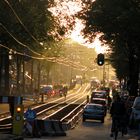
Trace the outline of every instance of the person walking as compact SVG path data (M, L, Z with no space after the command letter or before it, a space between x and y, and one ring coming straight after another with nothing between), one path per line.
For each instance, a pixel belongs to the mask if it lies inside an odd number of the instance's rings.
M117 119L119 122L121 121L125 121L124 122L125 133L127 133L127 124L125 123L126 117L126 113L127 115L125 105L123 101L121 99L119 95L118 94L114 96L114 99L111 106L110 111L110 112L112 119L111 134L110 135L112 138L115 130L115 123Z

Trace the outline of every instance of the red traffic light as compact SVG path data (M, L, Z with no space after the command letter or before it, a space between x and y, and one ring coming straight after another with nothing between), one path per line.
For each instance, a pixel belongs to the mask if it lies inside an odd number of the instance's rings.
M97 55L97 63L100 67L101 66L104 64L104 54L101 53Z

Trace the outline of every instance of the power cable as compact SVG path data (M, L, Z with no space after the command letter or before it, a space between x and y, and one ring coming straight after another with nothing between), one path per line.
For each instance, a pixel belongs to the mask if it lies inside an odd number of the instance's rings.
M4 0L10 8L16 17L19 22L30 36L32 37L33 40L34 38L34 42L35 40L37 44L42 47L42 46L35 37L31 34L27 28L20 19L18 15L17 15L15 11L11 5L7 0ZM54 62L54 58L50 58L49 58L49 60L46 58L42 58L30 56L26 54L21 53L16 51L16 53L22 55L27 56L31 58L38 59L47 59L49 62L50 60L51 59L52 62ZM27 48L27 45L26 45L22 43L17 40L16 39L13 35L12 37L14 37L14 38L18 43L23 45L25 47L26 46ZM72 62L71 65L72 66L76 66L75 65L73 62L74 65L72 65ZM8 47L5 48L10 49ZM57 58L57 62L58 64L58 60ZM2 46L4 47L5 46L1 45ZM39 52L38 55L40 55ZM62 60L61 64L63 62ZM86 68L85 65L84 68ZM80 64L79 66L81 66ZM29 47L28 48L29 50Z
M36 57L29 55L28 55L24 53L18 52L20 51L16 51L12 49L11 49L6 46L2 44L0 44L0 46L10 51L11 52L15 53L13 54L18 54L22 56L31 57L29 58L41 60L46 59L42 57Z
M40 57L36 57L29 55L28 55L24 53L18 52L20 51L16 51L12 49L11 49L6 46L2 44L0 44L0 46L10 51L11 52L15 53L13 54L18 54L19 55L28 57L33 59L40 60L46 60L52 62L56 62L56 63L64 65L73 67L74 69L82 70L85 70L83 67L81 69L78 67L81 67L79 64L78 66L73 63L74 64L70 63L70 61L67 62L69 63L65 63L68 61L65 61L60 59L54 58L56 57L49 58L45 57L47 58Z
M19 41L17 38L12 35L12 33L10 33L6 27L1 23L0 22L0 27L1 25L3 29L6 30L7 33L19 44L25 47L33 53L40 56L41 54L33 50L28 46Z
M16 42L23 46L27 48L32 52L40 56L41 55L42 57L42 59L49 59L47 58L51 59L54 59L54 57L47 57L41 54L37 52L36 52L30 48L30 47L26 45L21 42L11 34L5 26L1 23L0 24L7 32ZM30 56L33 57L35 56ZM36 56L35 58L37 58ZM10 49L10 48L9 47L9 49ZM28 54L28 56L29 56L29 55ZM39 57L39 59L40 59L40 58Z
M23 23L15 11L11 5L8 0L3 0L6 2L4 3L8 3L7 4L12 11L19 22L25 30L31 37L38 45L44 48L36 38L31 34L27 28Z

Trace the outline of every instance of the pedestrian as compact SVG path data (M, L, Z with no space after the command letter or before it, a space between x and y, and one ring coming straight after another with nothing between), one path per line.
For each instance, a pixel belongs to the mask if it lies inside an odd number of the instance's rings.
M127 133L127 129L126 118L126 110L124 102L123 102L118 94L115 96L114 97L114 101L112 103L110 110L110 112L112 119L111 134L110 135L112 138L115 130L115 124L116 120L120 120L118 121L121 122L123 121L123 125L125 132L126 133Z
M65 98L66 101L67 91L68 93L68 87L65 85L63 88L63 94Z

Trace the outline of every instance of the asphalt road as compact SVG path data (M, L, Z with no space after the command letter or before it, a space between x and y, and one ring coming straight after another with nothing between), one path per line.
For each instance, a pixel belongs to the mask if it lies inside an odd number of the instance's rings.
M73 129L65 132L68 134L65 136L61 136L55 137L57 136L49 137L41 137L40 139L43 140L112 140L114 139L110 137L111 118L110 117L108 114L105 120L105 122L103 125L102 123L98 121L88 120L87 121L83 123L82 121L79 121L78 125ZM138 140L136 134L136 132L128 131L130 132L126 135L122 137L121 134L118 136L118 140ZM24 139L27 140L31 140L31 138L26 138ZM32 138L34 140L40 140L36 138Z

